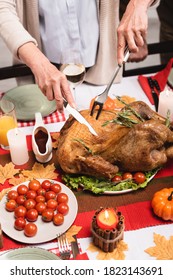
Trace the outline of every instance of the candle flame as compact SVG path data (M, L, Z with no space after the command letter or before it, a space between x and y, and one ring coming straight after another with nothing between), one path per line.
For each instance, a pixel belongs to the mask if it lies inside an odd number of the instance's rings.
M109 214L107 210L106 209L104 215L105 213L105 219L107 220L109 218Z

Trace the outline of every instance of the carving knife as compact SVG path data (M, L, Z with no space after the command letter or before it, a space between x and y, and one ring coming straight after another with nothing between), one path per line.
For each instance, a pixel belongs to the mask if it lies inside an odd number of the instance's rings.
M94 129L89 123L80 113L80 112L75 109L69 105L69 103L64 99L63 98L64 102L63 101L65 109L76 119L76 120L82 124L86 125L91 133L96 136L98 136L98 135Z
M73 234L73 238L76 240L71 242L71 247L74 260L79 253L80 255L80 252L77 239L75 234L74 236Z

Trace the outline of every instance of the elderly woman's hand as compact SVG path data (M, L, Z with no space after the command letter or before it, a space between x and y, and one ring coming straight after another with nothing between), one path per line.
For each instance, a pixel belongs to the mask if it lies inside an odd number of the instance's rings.
M51 101L51 100L55 99L57 104L57 110L61 112L63 111L63 97L65 98L72 107L76 107L66 76L57 69L42 53L33 43L27 43L19 48L18 53L18 55L23 62L28 66L29 66L33 73L35 78L35 82L36 82L43 93L47 98L47 99Z
M50 101L54 99L56 100L57 108L58 111L62 112L63 110L63 97L74 107L75 107L74 100L67 80L66 76L61 72L52 64L48 61L40 61L39 65L33 69L34 77L35 75L35 80L39 87L43 93L47 98Z
M143 47L146 41L146 37L148 26L148 18L147 11L148 7L152 4L153 1L149 0L131 0L127 6L126 10L121 20L117 30L118 41L117 50L117 55L118 63L121 64L123 60L124 56L124 50L126 45L128 45L129 50L133 53L137 53L139 50L139 48ZM141 60L145 58L141 57Z

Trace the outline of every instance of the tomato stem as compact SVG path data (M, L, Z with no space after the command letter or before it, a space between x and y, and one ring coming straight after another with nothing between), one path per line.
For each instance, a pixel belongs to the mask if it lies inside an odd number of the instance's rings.
M168 200L171 201L173 197L173 190L169 196L168 195Z

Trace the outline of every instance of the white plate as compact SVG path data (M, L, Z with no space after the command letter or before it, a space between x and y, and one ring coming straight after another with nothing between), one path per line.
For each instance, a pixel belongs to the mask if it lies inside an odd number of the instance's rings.
M14 228L14 213L12 212L8 212L5 208L6 196L3 197L0 203L0 221L3 232L5 233L11 238L17 241L25 243L32 244L40 243L52 240L52 239L56 238L57 234L65 232L72 224L74 221L76 217L78 209L78 206L76 198L72 191L66 186L58 181L62 188L61 192L63 192L67 194L69 198L68 204L69 208L69 212L64 217L64 223L59 226L55 226L52 221L47 223L43 221L39 215L38 220L34 223L37 225L38 229L37 234L33 237L27 237L25 236L23 231L19 231ZM22 183L28 186L29 181ZM46 179L37 179L41 182ZM51 182L57 183L57 181L51 180ZM13 188L11 189L17 189L18 185Z
M3 95L3 99L9 100L10 101L14 103L17 120L21 120L26 121L35 119L35 112L39 112L43 115L41 116L43 117L47 116L52 113L56 110L56 104L55 100L51 101L48 100L44 95L36 84L28 84L30 85L25 85L16 87L8 91Z
M103 194L113 195L122 194L134 191L134 189L126 189L128 190L114 191L105 191Z
M22 248L11 250L8 251L1 254L0 256L0 260L60 260L60 258L56 255L53 253L41 248L27 247L26 248Z

